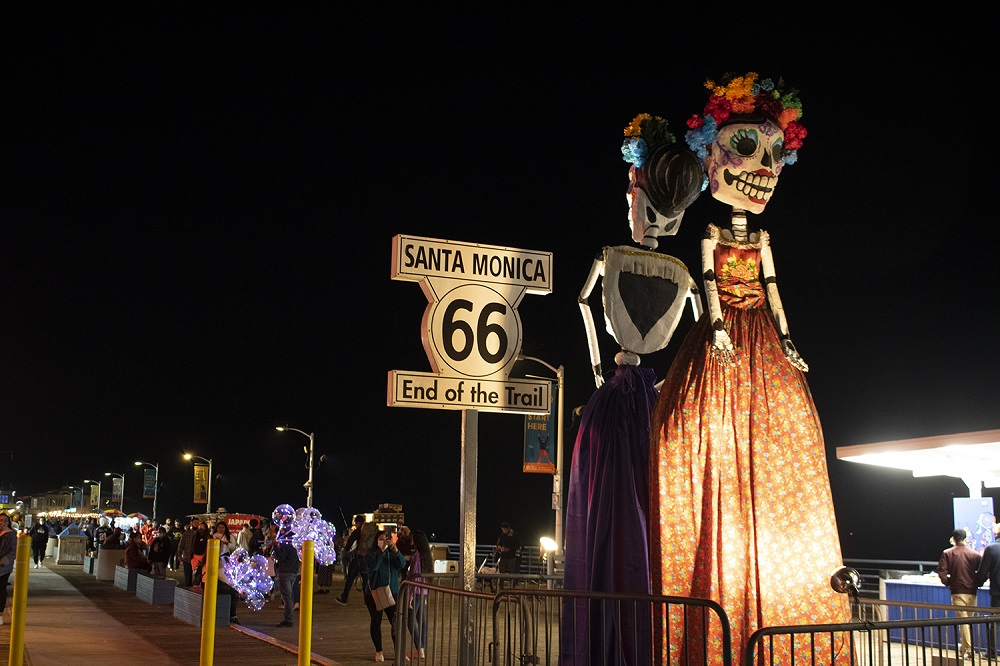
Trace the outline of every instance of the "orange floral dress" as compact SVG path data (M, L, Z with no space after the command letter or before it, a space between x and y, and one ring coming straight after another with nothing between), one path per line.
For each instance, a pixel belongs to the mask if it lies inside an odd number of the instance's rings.
M730 621L734 663L742 663L742 652L754 630L765 627L850 621L849 599L832 591L829 577L842 560L826 464L824 440L819 418L803 373L786 360L760 277L760 252L770 239L762 230L756 243L723 240L719 228L711 224L708 231L717 241L714 266L724 325L735 347L736 364L727 364L712 355L713 329L707 311L686 337L663 383L652 418L650 462L651 499L650 510L652 590L668 595L710 599L721 605ZM668 664L721 663L722 636L718 621L707 625L672 615L663 619L656 655ZM787 663L794 648L797 661L809 654L810 645L790 647L786 640L773 643L774 663ZM849 661L839 633L832 644L826 634L823 664Z

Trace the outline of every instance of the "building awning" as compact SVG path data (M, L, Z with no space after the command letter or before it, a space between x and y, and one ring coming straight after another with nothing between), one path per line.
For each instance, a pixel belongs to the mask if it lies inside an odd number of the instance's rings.
M914 477L947 476L961 478L969 488L971 497L982 497L982 487L993 488L1000 487L1000 429L989 430L840 447L836 449L837 458L841 460L911 471Z

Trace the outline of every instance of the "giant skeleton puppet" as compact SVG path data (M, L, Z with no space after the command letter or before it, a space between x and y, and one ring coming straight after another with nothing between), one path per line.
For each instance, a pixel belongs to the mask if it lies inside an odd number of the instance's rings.
M641 114L626 129L622 154L631 165L627 195L632 236L638 246L605 247L596 259L579 299L597 388L585 408L573 450L567 498L564 588L576 590L646 594L650 591L648 526L650 417L656 398L654 370L639 367L640 356L666 347L689 299L698 318L701 310L697 289L685 266L675 258L656 251L659 236L677 233L684 210L700 195L704 175L696 155L674 139L662 118ZM588 601L568 599L563 614L560 663L647 664L652 647L648 630L651 619L650 608L617 609L610 605L591 608ZM619 345L614 376L604 382L594 318L587 300L601 276L606 327Z
M763 213L784 168L795 162L806 131L798 122L802 108L796 91L752 73L705 83L711 94L703 113L688 120L687 144L702 158L712 197L731 208L728 224L709 225L702 244L703 277L708 310L686 336L661 387L653 416L650 458L650 538L653 593L710 599L720 604L728 615L735 664L753 632L763 627L846 622L850 617L847 600L829 587L831 572L843 566L827 471L823 430L804 375L808 368L792 343L778 288L768 232L750 228L746 215ZM715 618L704 621L672 611L660 620L654 653L657 663L723 663L721 630ZM811 648L829 663L849 662L843 634L815 634L816 645L795 645L777 637L761 648L771 663L807 662Z

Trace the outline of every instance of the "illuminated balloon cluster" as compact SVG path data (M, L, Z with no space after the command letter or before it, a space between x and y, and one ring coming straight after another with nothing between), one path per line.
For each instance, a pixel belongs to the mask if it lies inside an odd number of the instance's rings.
M239 547L224 559L224 572L231 585L246 601L248 606L256 612L264 606L267 596L273 588L274 582L267 573L267 561L261 554L251 555L244 549Z
M282 504L275 508L272 514L272 520L278 528L277 540L290 543L296 548L299 558L302 559L302 548L305 541L310 540L314 541L314 556L317 563L321 565L333 564L337 560L335 544L336 530L334 526L322 519L322 514L314 508L301 508L294 510L289 504Z

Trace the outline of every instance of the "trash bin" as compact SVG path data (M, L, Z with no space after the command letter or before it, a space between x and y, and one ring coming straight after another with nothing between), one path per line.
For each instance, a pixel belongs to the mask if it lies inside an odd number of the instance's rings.
M86 550L88 541L86 536L67 536L58 536L58 552L56 564L82 564Z

